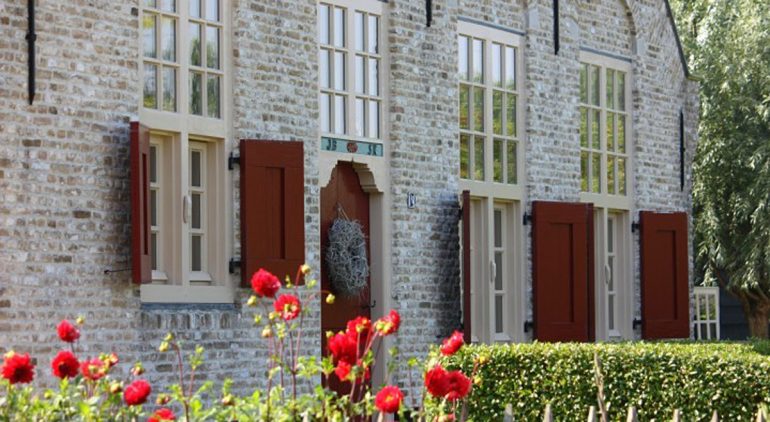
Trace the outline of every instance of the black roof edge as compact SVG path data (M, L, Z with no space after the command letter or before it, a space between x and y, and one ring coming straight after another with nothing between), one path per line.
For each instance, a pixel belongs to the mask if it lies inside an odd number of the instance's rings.
M686 57L683 48L680 37L678 33L677 27L669 0L664 0L665 5L667 13L669 19L674 33L679 55L681 61L683 66L684 70L685 77L690 78L692 76L690 73Z

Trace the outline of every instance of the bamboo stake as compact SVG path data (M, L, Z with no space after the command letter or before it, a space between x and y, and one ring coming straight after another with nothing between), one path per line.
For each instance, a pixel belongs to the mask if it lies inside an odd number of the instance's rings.
M673 422L682 422L682 418L681 411L680 409L675 409L674 411L673 418Z
M719 422L719 417L717 411L715 410L712 415L711 422Z
M627 422L638 422L638 418L637 411L635 407L632 406L628 408Z
M545 409L543 422L553 422L553 416L551 407L551 403L547 404Z
M587 422L596 422L596 410L595 406L590 406L588 416Z

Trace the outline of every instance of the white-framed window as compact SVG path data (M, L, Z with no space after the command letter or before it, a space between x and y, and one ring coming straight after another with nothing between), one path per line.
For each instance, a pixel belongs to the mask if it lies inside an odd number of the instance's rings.
M594 204L595 213L594 224L595 259L596 335L601 340L631 339L633 335L632 322L633 318L631 281L632 277L632 240L630 236L633 182L630 177L632 173L631 98L631 63L599 54L580 51L579 77L580 81L579 124L580 162L581 170L580 201Z
M459 110L460 136L460 177L464 179L518 185L522 161L520 155L520 90L519 39L516 35L493 29L461 23L461 31L458 38Z
M142 107L146 109L187 114L218 119L222 117L222 97L225 75L225 64L221 53L224 47L227 0L142 0L141 16L142 46L142 73L143 86Z
M319 56L321 135L348 140L380 140L384 137L382 131L384 97L383 38L382 2L374 0L357 1L349 0L321 1L318 6Z
M230 0L140 0L141 39L140 70L142 95L140 100L139 121L150 129L150 186L152 283L141 285L141 299L148 302L232 302L235 290L227 270L227 263L232 254L231 237L232 215L231 192L226 165L226 145L231 136L230 118L231 114L230 81L228 77L231 61L226 52L230 51Z
M523 140L524 132L523 93L522 38L511 31L460 21L458 25L458 75L459 125L460 189L470 191L471 319L472 341L484 343L518 341L524 340L523 325L525 305L524 296L524 237L521 225L523 193Z
M719 287L696 286L694 289L695 299L695 335L698 340L720 340L719 298Z

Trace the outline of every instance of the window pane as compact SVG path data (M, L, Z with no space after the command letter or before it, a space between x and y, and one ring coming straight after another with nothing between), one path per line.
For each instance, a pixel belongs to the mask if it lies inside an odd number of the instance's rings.
M346 112L345 97L337 95L334 100L335 102L335 123L334 132L337 134L346 134Z
M191 238L191 271L202 271L202 236L198 235L192 235Z
M625 154L626 150L625 128L626 116L624 115L618 115L618 138L617 142L618 146L618 152Z
M504 331L503 322L503 296L499 295L495 295L495 333L501 333Z
M320 43L328 45L330 40L329 35L330 28L329 23L329 5L319 5L319 22L320 20L319 28L319 32Z
M591 104L598 106L600 105L600 68L596 66L591 66Z
M608 327L611 331L615 329L615 295L608 295Z
M492 81L494 85L498 87L502 87L502 45L493 42L492 47Z
M170 12L175 12L176 8L175 0L162 0L161 3L161 8L163 11Z
M504 182L503 173L504 147L504 140L500 139L495 139L493 146L493 179L495 182L502 183Z
M601 160L601 154L592 154L592 192L601 193L600 182L601 163L600 158Z
M155 109L158 107L157 100L157 65L144 63L144 98L143 103L145 108L151 108Z
M480 137L475 137L474 142L474 180L484 180L485 176L484 169L484 138Z
M607 190L609 194L616 194L615 185L615 157L611 156L607 156Z
M608 291L613 292L615 291L614 286L614 256L608 256L609 278L608 276L607 284L608 288L607 286Z
M502 252L495 252L495 264L496 268L494 286L495 290L499 291L503 290L503 256Z
M145 6L155 8L156 6L156 0L144 0L144 4Z
M330 104L331 100L329 94L321 94L320 106L321 124L321 130L325 133L329 133L331 129L331 117L330 112L331 108Z
M507 183L512 184L517 184L517 142L508 140L507 143Z
M220 67L219 63L220 39L220 33L219 28L208 26L206 28L206 45L207 67L214 69L219 69Z
M221 89L220 84L220 77L217 75L209 75L207 83L207 101L208 105L207 110L209 117L220 118L220 93Z
M589 154L585 151L581 151L581 191L587 192L590 190L588 189L589 183L588 181L589 177L589 162L588 158Z
M513 94L506 94L506 134L509 136L517 136L517 118L516 114L517 104L517 96Z
M459 114L459 124L461 129L470 129L469 114L470 102L469 96L470 88L466 85L460 85Z
M378 24L379 24L377 16L369 15L368 18L368 35L367 39L368 43L368 52L372 54L377 54L379 50L378 35Z
M716 318L716 299L715 295L710 294L706 296L707 298L708 315L708 319L713 320L717 319Z
M606 147L607 151L614 151L615 147L614 136L615 130L614 132L615 126L615 114L607 111L606 118Z
M474 130L481 132L485 131L484 130L484 89L479 87L475 87L473 93L473 102Z
M599 127L600 123L600 110L591 110L592 118L591 124L591 128L592 148L598 150L601 148L600 137L600 131Z
M191 152L190 175L191 173L191 186L196 187L201 187L201 152L193 150Z
M507 88L511 90L516 90L516 70L515 53L515 49L511 47L505 47L505 79Z
M163 60L170 61L176 61L176 19L163 17L162 20L162 26L161 51Z
M588 115L586 107L580 107L580 146L583 148L588 148Z
M497 249L502 247L502 211L497 208L494 212L494 245ZM499 263L496 262L497 266L497 272L499 275L502 271L501 262ZM501 287L496 287L497 290L501 290ZM502 257L502 254L498 252L497 254L500 254ZM496 259L497 262L497 256Z
M356 136L360 136L363 137L365 132L365 108L364 99L360 98L356 98L355 102L356 104L356 123L355 132Z
M379 95L379 60L374 58L368 58L368 90L369 95L375 96Z
M622 195L626 194L626 158L618 158L618 194Z
M369 101L369 109L368 130L368 134L370 138L379 138L379 128L380 112L379 101Z
M330 53L328 50L322 49L319 52L319 69L322 88L330 88L330 71L331 73L329 57Z
M157 209L157 197L158 191L154 189L150 191L150 214L151 226L157 226L157 214L158 216Z
M157 147L153 145L150 148L150 174L149 178L151 183L158 183L157 170Z
M626 110L625 105L625 73L621 72L617 72L618 84L618 109L622 111Z
M464 179L469 179L469 149L470 139L469 135L461 134L460 137L460 177Z
M201 57L201 25L196 23L190 23L189 29L190 31L190 61L191 65L196 66L202 66Z
M588 64L580 64L580 101L587 104L588 102Z
M335 61L334 76L334 88L338 90L345 90L345 53L335 51L334 54Z
M163 75L162 88L163 86L163 110L168 111L176 111L176 68L164 67L162 71Z
M344 9L340 8L334 8L334 47L345 47L345 18Z
M493 93L493 133L497 135L503 135L503 92L495 90Z
M201 229L201 194L192 194L191 197L192 208L191 213L192 217L191 226L194 229Z
M468 80L469 71L468 66L469 66L468 57L468 37L464 36L459 36L459 43L458 52L459 56L458 67L459 76L460 80Z
M201 16L200 11L201 13L201 3L200 5L201 0L189 0L189 12L192 18L200 18Z
M158 237L156 233L152 233L151 236L151 260L152 270L158 270L158 252L157 248L158 242Z
M610 217L607 221L607 248L609 253L613 253L614 251L614 221L615 221L613 217Z
M709 325L710 335L709 339L716 339L717 337L717 324L715 323L710 323Z
M615 80L614 76L615 74L613 70L607 68L606 73L606 102L605 107L611 109L615 109L614 101L615 97L614 96L614 80Z
M356 65L355 74L355 91L359 93L365 93L365 80L366 76L365 65L365 57L356 54L355 61L355 67Z
M206 18L211 21L219 21L219 0L206 0Z
M484 81L483 74L484 70L483 59L483 41L478 39L473 39L473 81L480 83Z
M203 115L202 92L202 74L194 72L190 72L190 114Z
M355 13L354 22L355 32L354 36L355 44L355 49L358 51L364 51L365 32L364 27L365 17L363 13L358 11Z
M147 57L156 58L157 56L156 40L157 34L157 27L156 15L150 14L145 14L143 18L143 44L144 56Z

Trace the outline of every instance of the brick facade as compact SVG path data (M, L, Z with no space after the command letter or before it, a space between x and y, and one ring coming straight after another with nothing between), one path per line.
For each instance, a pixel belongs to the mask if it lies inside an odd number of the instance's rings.
M137 287L130 283L130 249L128 147L128 122L138 116L141 88L138 72L140 37L136 2L50 0L38 3L37 93L34 105L26 104L26 1L0 0L0 256L0 345L31 352L45 369L56 350L54 323L83 314L88 320L81 347L88 354L99 353L107 345L126 361L143 360L152 380L172 380L170 357L156 352L159 341L169 329L209 350L204 372L212 379L234 378L240 393L253 389L267 353L252 322L251 310L241 309L248 292L240 289L235 305L142 305ZM424 2L390 0L385 6L388 71L389 156L384 157L389 175L391 269L389 302L402 313L403 327L396 343L405 357L422 356L438 337L447 335L459 323L458 188L457 24L460 18L524 33L526 135L524 139L526 211L533 200L577 201L580 189L578 122L578 56L581 48L633 59L633 157L634 222L638 210L691 211L691 164L697 138L698 86L687 78L663 0L627 0L561 1L559 53L554 55L552 1L435 0L432 26L426 28ZM319 226L318 65L315 0L232 1L232 92L224 97L233 104L232 139L227 140L226 153L236 149L241 137L305 142L306 258L316 270L321 263ZM678 116L684 110L686 131L686 184L680 191ZM314 304L307 347L318 350L320 337L318 304ZM233 171L235 254L239 253L238 175ZM406 193L417 193L418 207L407 209ZM640 314L638 273L635 269L636 313ZM638 237L633 242L638 264Z

